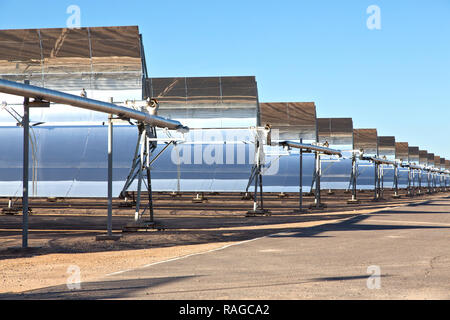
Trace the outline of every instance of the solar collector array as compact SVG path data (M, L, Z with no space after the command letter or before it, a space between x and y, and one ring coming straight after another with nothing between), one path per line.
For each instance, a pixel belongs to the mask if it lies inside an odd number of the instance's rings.
M139 30L137 26L112 27L9 30L0 30L0 78L20 82L28 80L35 85L77 94L86 89L88 97L107 101L111 96L116 101L139 99L147 95L157 99L160 105L159 115L180 121L194 129L183 138L177 132L172 135L185 140L175 148L171 146L153 165L153 189L157 191L244 191L254 155L253 134L249 127L271 124L273 141L293 140L308 143L328 143L331 148L343 150L345 157L338 162L332 157L322 156L323 188L347 188L351 170L351 150L363 149L365 154L430 165L441 169L448 166L447 160L431 154L421 154L415 149L395 142L395 137L378 137L376 129L354 129L352 118L317 118L315 102L279 102L259 103L256 78L251 76L217 77L173 77L144 79L143 58ZM106 172L106 127L102 124L108 119L106 114L53 104L48 110L38 109L31 110L31 122L45 122L31 130L36 142L33 156L37 159L36 168L38 182L36 196L59 196L66 197L105 196ZM0 154L0 196L17 195L21 189L21 130L9 114L2 110L0 114L0 146L10 151ZM266 146L268 169L264 178L264 191L283 192L298 192L299 153L296 149L288 154L279 146ZM118 194L128 173L137 138L136 126L115 125L114 176L114 193ZM372 188L374 181L370 163L360 161L358 188ZM314 168L314 155L304 154L303 191L308 192ZM7 100L9 106L20 108L23 98L0 94L0 101ZM158 130L159 137L165 137L163 130ZM195 163L199 152L202 162ZM163 149L161 143L155 153Z

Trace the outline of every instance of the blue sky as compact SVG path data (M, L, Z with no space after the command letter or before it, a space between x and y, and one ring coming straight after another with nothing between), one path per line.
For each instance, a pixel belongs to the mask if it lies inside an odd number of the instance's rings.
M64 27L69 16L65 11L70 4L78 5L81 10L81 26L138 25L143 36L149 72L152 77L177 76L254 75L258 82L260 101L316 101L318 117L352 117L356 128L377 128L379 135L395 135L397 141L404 141L450 159L450 13L450 0L415 1L405 0L282 1L252 1L240 0L214 1L132 1L91 1L70 0L10 1L0 0L0 29L25 28ZM365 10L371 5L377 5L381 11L381 30L369 30L365 23L370 16Z

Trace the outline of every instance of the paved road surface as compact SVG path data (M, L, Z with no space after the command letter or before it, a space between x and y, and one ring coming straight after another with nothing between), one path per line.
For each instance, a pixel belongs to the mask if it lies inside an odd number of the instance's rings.
M105 277L95 282L81 284L81 290L69 292L65 286L61 286L32 291L20 297L25 298L140 299L450 299L450 196L422 204L401 207L374 214L357 216L345 221L309 228L288 229L273 235L241 243L219 250L191 256Z

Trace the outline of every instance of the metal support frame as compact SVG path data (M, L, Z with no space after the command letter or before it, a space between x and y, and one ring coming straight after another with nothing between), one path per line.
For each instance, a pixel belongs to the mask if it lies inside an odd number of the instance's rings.
M407 190L407 195L408 197L412 196L411 187L411 168L408 168L408 175Z
M432 193L431 182L431 174L430 170L428 170L427 175L427 194L431 194Z
M436 192L439 192L440 191L438 185L438 183L439 175L437 171L435 174L435 186Z
M384 200L383 196L384 192L384 171L382 165L391 165L395 167L398 164L394 161L388 160L375 157L366 157L362 155L360 157L361 160L366 160L370 161L375 164L374 165L374 196L373 201L375 201Z
M436 187L437 187L436 180L436 174L434 171L432 174L432 179L433 191L431 192L435 193L437 192Z
M155 150L157 145L155 140L156 138L156 128L152 126L139 122L137 126L139 133L131 168L123 188L120 193L120 197L125 198L128 189L137 177L137 195L136 199L135 222L143 222L142 217L146 210L149 209L149 220L144 222L154 223L154 215L153 200L151 178L151 163L159 157L160 153L151 161L150 159L153 151ZM142 184L146 177L146 182L148 194L148 204L142 213L140 212L141 206ZM144 177L144 170L146 175Z
M139 171L135 172L136 168L137 168L140 161L139 150L141 140L143 132L140 130L139 130L137 142L132 162L132 165L123 188L119 196L120 198L127 199L127 191L131 184L139 173Z
M246 195L248 194L250 186L254 181L253 209L247 212L246 216L251 216L270 215L270 211L264 208L263 194L262 171L262 165L260 161L261 143L260 139L256 139L255 142L256 157L256 161L252 167L251 173L249 179L246 189ZM258 186L259 188L259 200L258 197Z
M107 235L112 237L112 190L113 168L113 129L112 114L108 118L108 192L107 190L108 196L108 208L107 229Z
M418 196L422 195L422 170L418 170L418 187L417 194Z
M29 97L25 96L23 104L24 112L21 122L23 129L23 170L22 185L23 185L22 198L22 248L27 249L28 247L29 219L29 213L32 211L29 207L29 150L30 128L30 108L45 108L50 106L49 102L39 98L34 99L34 101L30 101ZM28 86L29 84L29 80L25 80L23 85ZM10 201L8 205L10 205Z
M299 210L295 210L298 212L303 210L303 191L302 187L303 167L303 150L306 150L306 152L315 152L315 167L311 190L315 182L316 186L315 199L315 204L310 207L315 208L322 208L326 206L320 202L320 187L321 165L320 154L335 155L342 157L342 151L333 149L327 147L310 144L303 144L303 140L304 139L300 138L300 143L289 141L284 141L280 143L280 145L289 148L287 149L295 148L300 150L300 156L299 160L300 170L300 178L299 187L300 197Z
M434 192L434 186L433 175L434 175L431 169L430 168L428 172L429 184L429 194L435 193Z
M379 182L378 184L379 178L379 170L378 168L379 164L375 162L374 165L374 196L373 201L378 201L379 199Z
M357 179L358 171L356 156L355 152L353 152L352 155L352 168L349 186L349 190L351 186L351 191L352 195L351 199L346 202L349 204L353 204L361 202L357 199Z
M414 171L410 166L408 169L408 178L407 195L409 197L414 197L415 195L415 180Z
M393 182L394 188L394 194L391 198L398 199L402 196L399 195L399 188L398 186L399 182L398 171L399 173L398 166L400 165L396 164L394 166L394 184Z
M23 131L23 184L22 207L23 222L22 229L22 248L28 248L28 214L29 196L28 191L29 187L28 183L29 179L29 119L29 98L25 96L23 105L24 109L24 115L22 119ZM25 84L29 84L29 80L25 80Z
M314 198L314 202L315 203L311 204L310 209L322 209L326 207L326 204L322 203L321 200L321 189L320 185L321 171L321 157L320 153L316 152L315 155L315 172L314 177L315 183Z
M317 165L316 156L317 158L317 153L315 153L315 157L313 171L312 179L311 183L310 192L306 195L310 196L314 196L315 194L316 193L312 191L315 190L316 180L317 180L316 176L317 168L316 170Z
M104 235L97 235L96 238L97 241L102 240L119 240L121 237L121 235L113 235L112 230L112 200L113 196L112 192L113 186L113 120L115 119L111 113L108 117L108 143L107 141L108 163L107 173L108 177L107 180L108 180L107 185L107 233ZM111 104L114 98L111 98Z
M383 200L384 198L384 165L382 164L379 165L379 169L380 175L379 173L380 179L379 183L380 189L380 200Z
M304 209L303 208L303 150L301 147L299 150L299 208L295 210L294 209L294 213L303 213L307 211ZM303 140L300 136L300 144L304 143L303 142Z
M332 155L336 155L342 158L342 152L339 150L333 149L326 147L317 145L298 143L290 141L285 141L279 144L286 147L291 148L296 148L301 150L304 149L310 152L315 152L315 166L311 190L313 189L314 184L316 184L315 193L315 197L314 204L309 207L312 209L321 209L327 206L321 202L320 186L321 168L320 154Z
M177 130L181 132L186 132L190 130L179 122L174 120L162 118L150 113L128 108L105 102L69 94L63 92L30 85L27 79L24 84L16 82L0 79L0 92L24 97L24 116L22 122L24 128L23 155L23 222L22 245L25 249L28 245L28 173L29 165L28 161L29 151L29 107L48 107L50 102L73 106L99 112L115 115L122 119L127 120L134 119L151 130L146 129L147 134L156 134L156 127L166 128L170 130ZM149 195L150 215L153 220L153 211L151 195L151 181L149 161L148 156L146 164ZM153 150L149 149L150 144L146 136L144 154L148 153ZM142 166L138 169L139 177L142 178ZM156 143L151 142L152 148L156 148ZM151 100L147 100L147 106L149 106ZM34 101L29 101L30 98L34 98ZM143 165L143 158L141 162Z
M202 203L206 201L208 201L209 200L205 197L204 192L197 192L193 198L192 199L192 203Z
M177 144L178 143L174 142L174 146L176 153L178 157L177 166L177 191L174 191L170 193L170 196L174 198L176 197L180 197L182 196L181 191L181 162L177 148Z

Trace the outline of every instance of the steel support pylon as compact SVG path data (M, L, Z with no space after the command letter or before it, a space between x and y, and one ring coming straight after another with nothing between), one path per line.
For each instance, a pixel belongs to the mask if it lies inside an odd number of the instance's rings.
M138 123L138 129L139 133L131 168L123 188L120 194L121 199L127 197L127 191L135 179L137 179L137 194L136 199L135 222L143 222L143 216L146 210L149 209L149 218L146 222L154 223L154 214L153 201L151 177L151 163L150 159L154 150L156 149L157 145L156 140L156 132L156 128L142 123ZM140 212L141 208L142 190L142 183L146 184L148 193L148 205L144 208L143 212Z
M262 148L260 139L256 139L255 144L256 153L255 162L252 167L251 173L249 179L246 189L245 195L248 196L249 192L249 189L254 181L253 207L253 209L247 212L246 216L253 216L270 215L270 211L264 208L263 192L262 171L262 166L260 156L261 148ZM258 195L258 187L259 189L259 198Z

